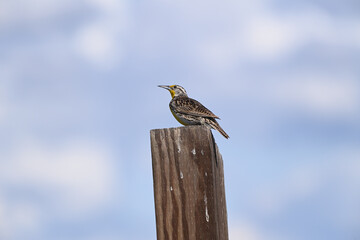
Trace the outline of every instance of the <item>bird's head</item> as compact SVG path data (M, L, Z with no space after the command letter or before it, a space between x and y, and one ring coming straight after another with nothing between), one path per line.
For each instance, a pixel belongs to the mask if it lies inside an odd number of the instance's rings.
M169 85L171 86L164 85L160 85L157 87L160 87L168 90L170 93L172 97L173 98L178 96L183 95L187 96L186 90L182 87L178 85Z

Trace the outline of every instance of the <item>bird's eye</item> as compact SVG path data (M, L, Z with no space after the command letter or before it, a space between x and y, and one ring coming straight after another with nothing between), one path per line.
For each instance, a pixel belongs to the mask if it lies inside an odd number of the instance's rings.
M178 87L175 85L174 88L175 89Z

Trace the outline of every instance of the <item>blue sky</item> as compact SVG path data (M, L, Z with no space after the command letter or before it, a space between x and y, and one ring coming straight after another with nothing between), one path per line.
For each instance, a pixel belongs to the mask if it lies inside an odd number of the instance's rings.
M105 240L122 239L143 240L156 239L149 130L179 126L168 110L169 93L156 86L160 84L179 84L186 88L189 96L197 99L221 118L220 124L230 136L229 141L213 131L224 160L226 192L230 238L252 240L311 239L360 239L360 4L355 1L292 1L270 0L241 1L99 0L5 0L0 3L0 166L0 239L9 240Z

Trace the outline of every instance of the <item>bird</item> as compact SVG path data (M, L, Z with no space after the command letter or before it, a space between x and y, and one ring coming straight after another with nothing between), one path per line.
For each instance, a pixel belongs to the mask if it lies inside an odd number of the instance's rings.
M163 88L169 91L172 98L169 104L170 110L173 115L177 121L183 125L204 125L210 128L212 128L218 131L228 140L229 136L220 126L216 119L221 119L213 113L199 102L196 100L188 97L186 90L182 86L176 85L158 85L158 87Z

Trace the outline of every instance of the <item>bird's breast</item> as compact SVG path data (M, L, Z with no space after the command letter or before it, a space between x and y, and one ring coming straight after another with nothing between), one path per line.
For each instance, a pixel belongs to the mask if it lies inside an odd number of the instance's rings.
M177 121L181 124L186 126L187 125L192 125L197 124L193 121L190 121L187 119L178 114L176 114L170 107L171 112Z

